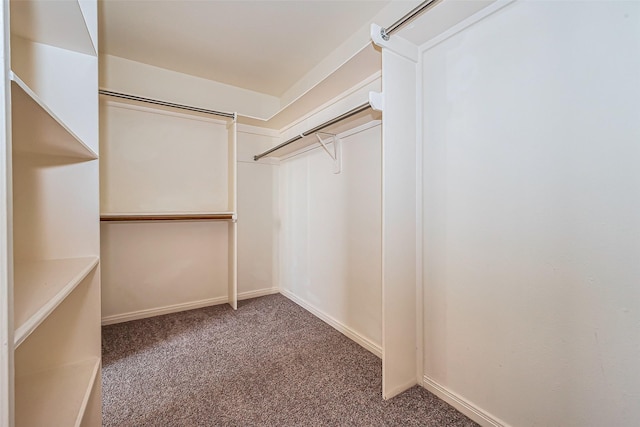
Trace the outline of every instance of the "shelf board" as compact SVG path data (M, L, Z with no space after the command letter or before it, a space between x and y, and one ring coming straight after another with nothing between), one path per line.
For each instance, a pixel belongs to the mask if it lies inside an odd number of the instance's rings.
M14 337L14 346L18 347L54 310L82 281L96 266L100 260L97 256L88 257L50 260L22 263L16 263L14 282L14 322L16 326Z
M77 158L89 160L97 159L98 155L81 140L46 104L41 98L18 77L15 73L11 72L10 76L12 83L12 103L13 109L12 118L14 151L20 152Z
M337 67L329 74L314 84L296 98L284 104L280 109L268 118L254 118L242 115L238 115L238 123L277 130L281 129L316 111L319 106L330 103L364 81L380 74L382 65L381 53L372 43L368 43L348 60Z
M80 426L91 392L99 371L100 361L97 357L89 360L21 377L15 379L16 386L15 402L16 406L16 426Z
M81 7L77 0L54 1L46 0L12 0L10 4L11 18L11 28L12 34L40 43L46 44L90 55L96 56L96 50Z
M154 221L178 221L209 220L233 220L236 215L232 212L212 212L208 213L163 213L159 214L153 213L134 213L112 214L101 214L100 219L103 222L132 222L141 221L145 222Z

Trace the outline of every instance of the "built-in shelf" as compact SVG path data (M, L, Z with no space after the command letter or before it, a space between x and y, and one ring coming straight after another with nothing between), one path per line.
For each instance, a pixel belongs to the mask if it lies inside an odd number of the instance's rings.
M14 343L17 348L55 309L83 280L96 266L100 260L97 256L89 257L50 260L22 263L16 263L14 277L14 322L15 328Z
M98 155L90 148L49 108L43 100L12 71L11 75L12 99L12 118L14 149L18 153L22 152L84 159L88 160L97 159Z
M11 18L11 33L29 40L91 55L96 55L96 50L79 1L75 0L54 1L32 0L12 0L10 4Z
M100 220L104 222L128 222L141 221L145 222L152 221L182 221L205 220L234 220L236 215L232 212L217 212L215 213L173 213L161 214L143 213L139 214L135 213L117 214L101 214Z
M88 360L25 376L16 378L15 411L16 427L47 426L79 426L81 422L94 384L98 375L100 363L98 357Z
M338 66L321 80L316 82L303 93L294 99L286 100L279 111L275 112L271 117L261 119L238 115L238 123L278 130L318 111L318 106L326 105L332 103L349 91L365 82L370 83L380 77L382 56L380 51L371 43L367 43L362 49L345 62ZM379 87L373 90L379 91Z

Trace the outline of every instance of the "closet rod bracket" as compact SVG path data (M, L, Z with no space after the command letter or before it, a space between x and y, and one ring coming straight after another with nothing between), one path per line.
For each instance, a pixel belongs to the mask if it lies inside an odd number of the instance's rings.
M334 134L330 134L322 132L316 132L315 135L319 143L323 149L329 156L334 162L334 174L340 174L342 169L342 148L341 139ZM328 149L327 143L331 143L329 142L333 142L333 154L329 148ZM326 140L323 140L320 134L328 135L331 137Z

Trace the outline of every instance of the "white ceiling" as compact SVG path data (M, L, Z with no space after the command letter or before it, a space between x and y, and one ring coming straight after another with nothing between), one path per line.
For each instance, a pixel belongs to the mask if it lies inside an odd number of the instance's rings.
M271 95L280 96L346 39L369 21L390 0L299 0L281 1L259 0L243 1L185 0L100 0L100 53L113 55Z

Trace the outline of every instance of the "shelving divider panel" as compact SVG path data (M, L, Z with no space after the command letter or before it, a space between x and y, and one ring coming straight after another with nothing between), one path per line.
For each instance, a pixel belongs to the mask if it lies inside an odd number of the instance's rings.
M13 342L13 318L12 247L12 218L13 206L11 194L12 180L11 166L12 162L11 158L10 105L8 101L10 94L10 87L8 71L10 61L8 53L9 37L9 6L4 2L0 7L0 46L4 48L1 63L0 78L2 82L0 86L0 145L0 206L0 259L0 343L7 343L0 346L0 427L10 427L14 425L14 357L13 346L9 343Z
M11 14L11 29L13 34L37 42L54 46L61 48L86 54L96 56L96 50L80 4L77 0L52 1L48 0L12 0L10 4Z
M228 209L237 212L237 122L234 120L227 125L228 139ZM237 308L237 234L237 229L238 223L236 221L229 223L228 232L228 302L235 311Z
M19 78L15 73L11 72L13 115L13 139L15 143L14 148L15 152L24 152L38 154L44 154L91 160L97 159L98 155L90 148L44 103L40 97Z
M16 378L16 427L42 426L46 425L55 426L80 426L91 392L99 371L100 361L97 357L88 360Z
M16 348L29 336L82 281L96 266L100 260L97 256L89 257L38 261L22 263L17 263L15 267L14 290L14 323L16 327L14 338L14 344Z
M238 297L237 286L237 222L229 223L228 240L228 246L229 250L228 255L228 303L235 311L237 308Z

